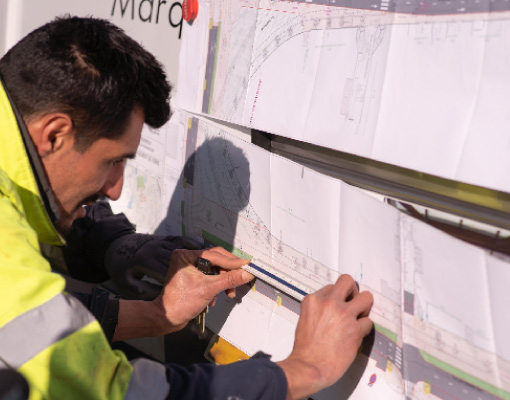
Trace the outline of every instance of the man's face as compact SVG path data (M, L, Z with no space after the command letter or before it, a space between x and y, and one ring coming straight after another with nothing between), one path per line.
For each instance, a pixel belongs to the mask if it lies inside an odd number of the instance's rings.
M85 216L83 205L93 204L101 194L113 200L117 200L120 196L122 190L124 169L126 160L134 157L140 141L144 118L143 109L135 107L130 117L129 123L123 135L115 139L100 138L96 141L85 151L80 153L74 149L74 135L71 142L64 145L59 153L49 157L41 157L53 192L60 209L61 215L57 225L58 230L64 235L68 233L74 220Z

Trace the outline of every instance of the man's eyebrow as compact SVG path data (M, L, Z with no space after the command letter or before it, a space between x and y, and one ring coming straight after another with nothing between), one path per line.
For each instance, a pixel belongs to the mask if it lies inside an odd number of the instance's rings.
M136 155L137 154L132 152L130 153L126 153L117 157L114 157L114 159L134 159Z

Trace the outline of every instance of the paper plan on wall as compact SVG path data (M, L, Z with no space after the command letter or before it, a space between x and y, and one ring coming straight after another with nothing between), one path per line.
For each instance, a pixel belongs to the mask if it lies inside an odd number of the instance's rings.
M361 352L353 365L338 383L316 395L316 399L458 399L475 400L510 399L510 322L507 311L510 300L510 262L488 254L483 250L460 241L416 220L346 184L269 153L229 134L221 127L205 119L179 111L160 132L144 131L141 152L128 168L134 179L128 180L118 208L130 212L130 217L138 226L151 224L157 232L202 237L207 244L220 245L241 256L255 257L316 288L335 281L341 273L349 273L358 281L362 290L370 290L376 299L370 315L376 326L375 335L365 341ZM222 296L206 318L208 326L248 354L261 350L273 355L274 360L284 359L291 351L301 304L258 279L253 287L242 286L235 301ZM141 202L149 191L162 193L159 201L147 199L145 205L160 215L160 222L155 225L142 208L128 207L136 201Z
M510 181L506 172L510 167L510 114L507 109L510 102L510 2L503 0L452 0L448 1L398 0L357 1L343 0L201 0L199 18L191 25L184 26L179 72L178 95L180 107L253 128L451 179L510 192Z
M177 183L181 159L178 153L180 137L177 132L172 131L173 125L167 125L159 130L154 130L144 127L141 141L136 156L136 162L128 163L125 168L122 195L120 199L111 203L113 210L124 213L136 227L137 231L143 233L153 233L159 225L167 208L167 192L174 189L166 185L173 180Z

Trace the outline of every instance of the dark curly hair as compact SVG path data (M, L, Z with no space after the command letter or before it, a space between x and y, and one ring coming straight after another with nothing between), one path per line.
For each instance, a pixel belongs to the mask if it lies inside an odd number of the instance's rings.
M0 74L7 90L26 122L52 112L62 112L71 116L76 132L75 148L79 151L84 151L99 138L116 138L122 135L127 125L133 108L139 105L144 111L146 124L155 128L162 126L170 117L169 101L171 88L162 66L155 57L119 28L105 20L65 16L60 17L30 33L13 47L0 61Z

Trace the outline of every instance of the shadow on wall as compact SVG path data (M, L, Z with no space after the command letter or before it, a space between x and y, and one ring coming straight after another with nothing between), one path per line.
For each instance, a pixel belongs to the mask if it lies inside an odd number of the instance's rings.
M249 163L242 150L223 137L208 139L197 148L196 143L196 131L192 131L187 138L186 155L187 159L167 209L167 214L154 233L187 236L193 238L198 237L203 239L205 247L220 246L230 251L234 251L233 241L235 236L240 213L248 205L250 196L250 174ZM212 333L206 329L206 335L197 334L196 320L192 320L182 331L165 336L165 358L167 362L176 362L186 366L194 362L205 362L203 355L212 337ZM238 301L249 290L247 286L237 290Z
M234 248L234 240L240 214L248 205L250 196L250 174L249 163L242 150L223 137L217 137L207 140L195 150L195 140L189 140L186 151L187 161L179 178L178 183L167 210L167 214L156 230L156 234L179 234L186 236L203 238L206 247L215 246L221 246L232 252Z

